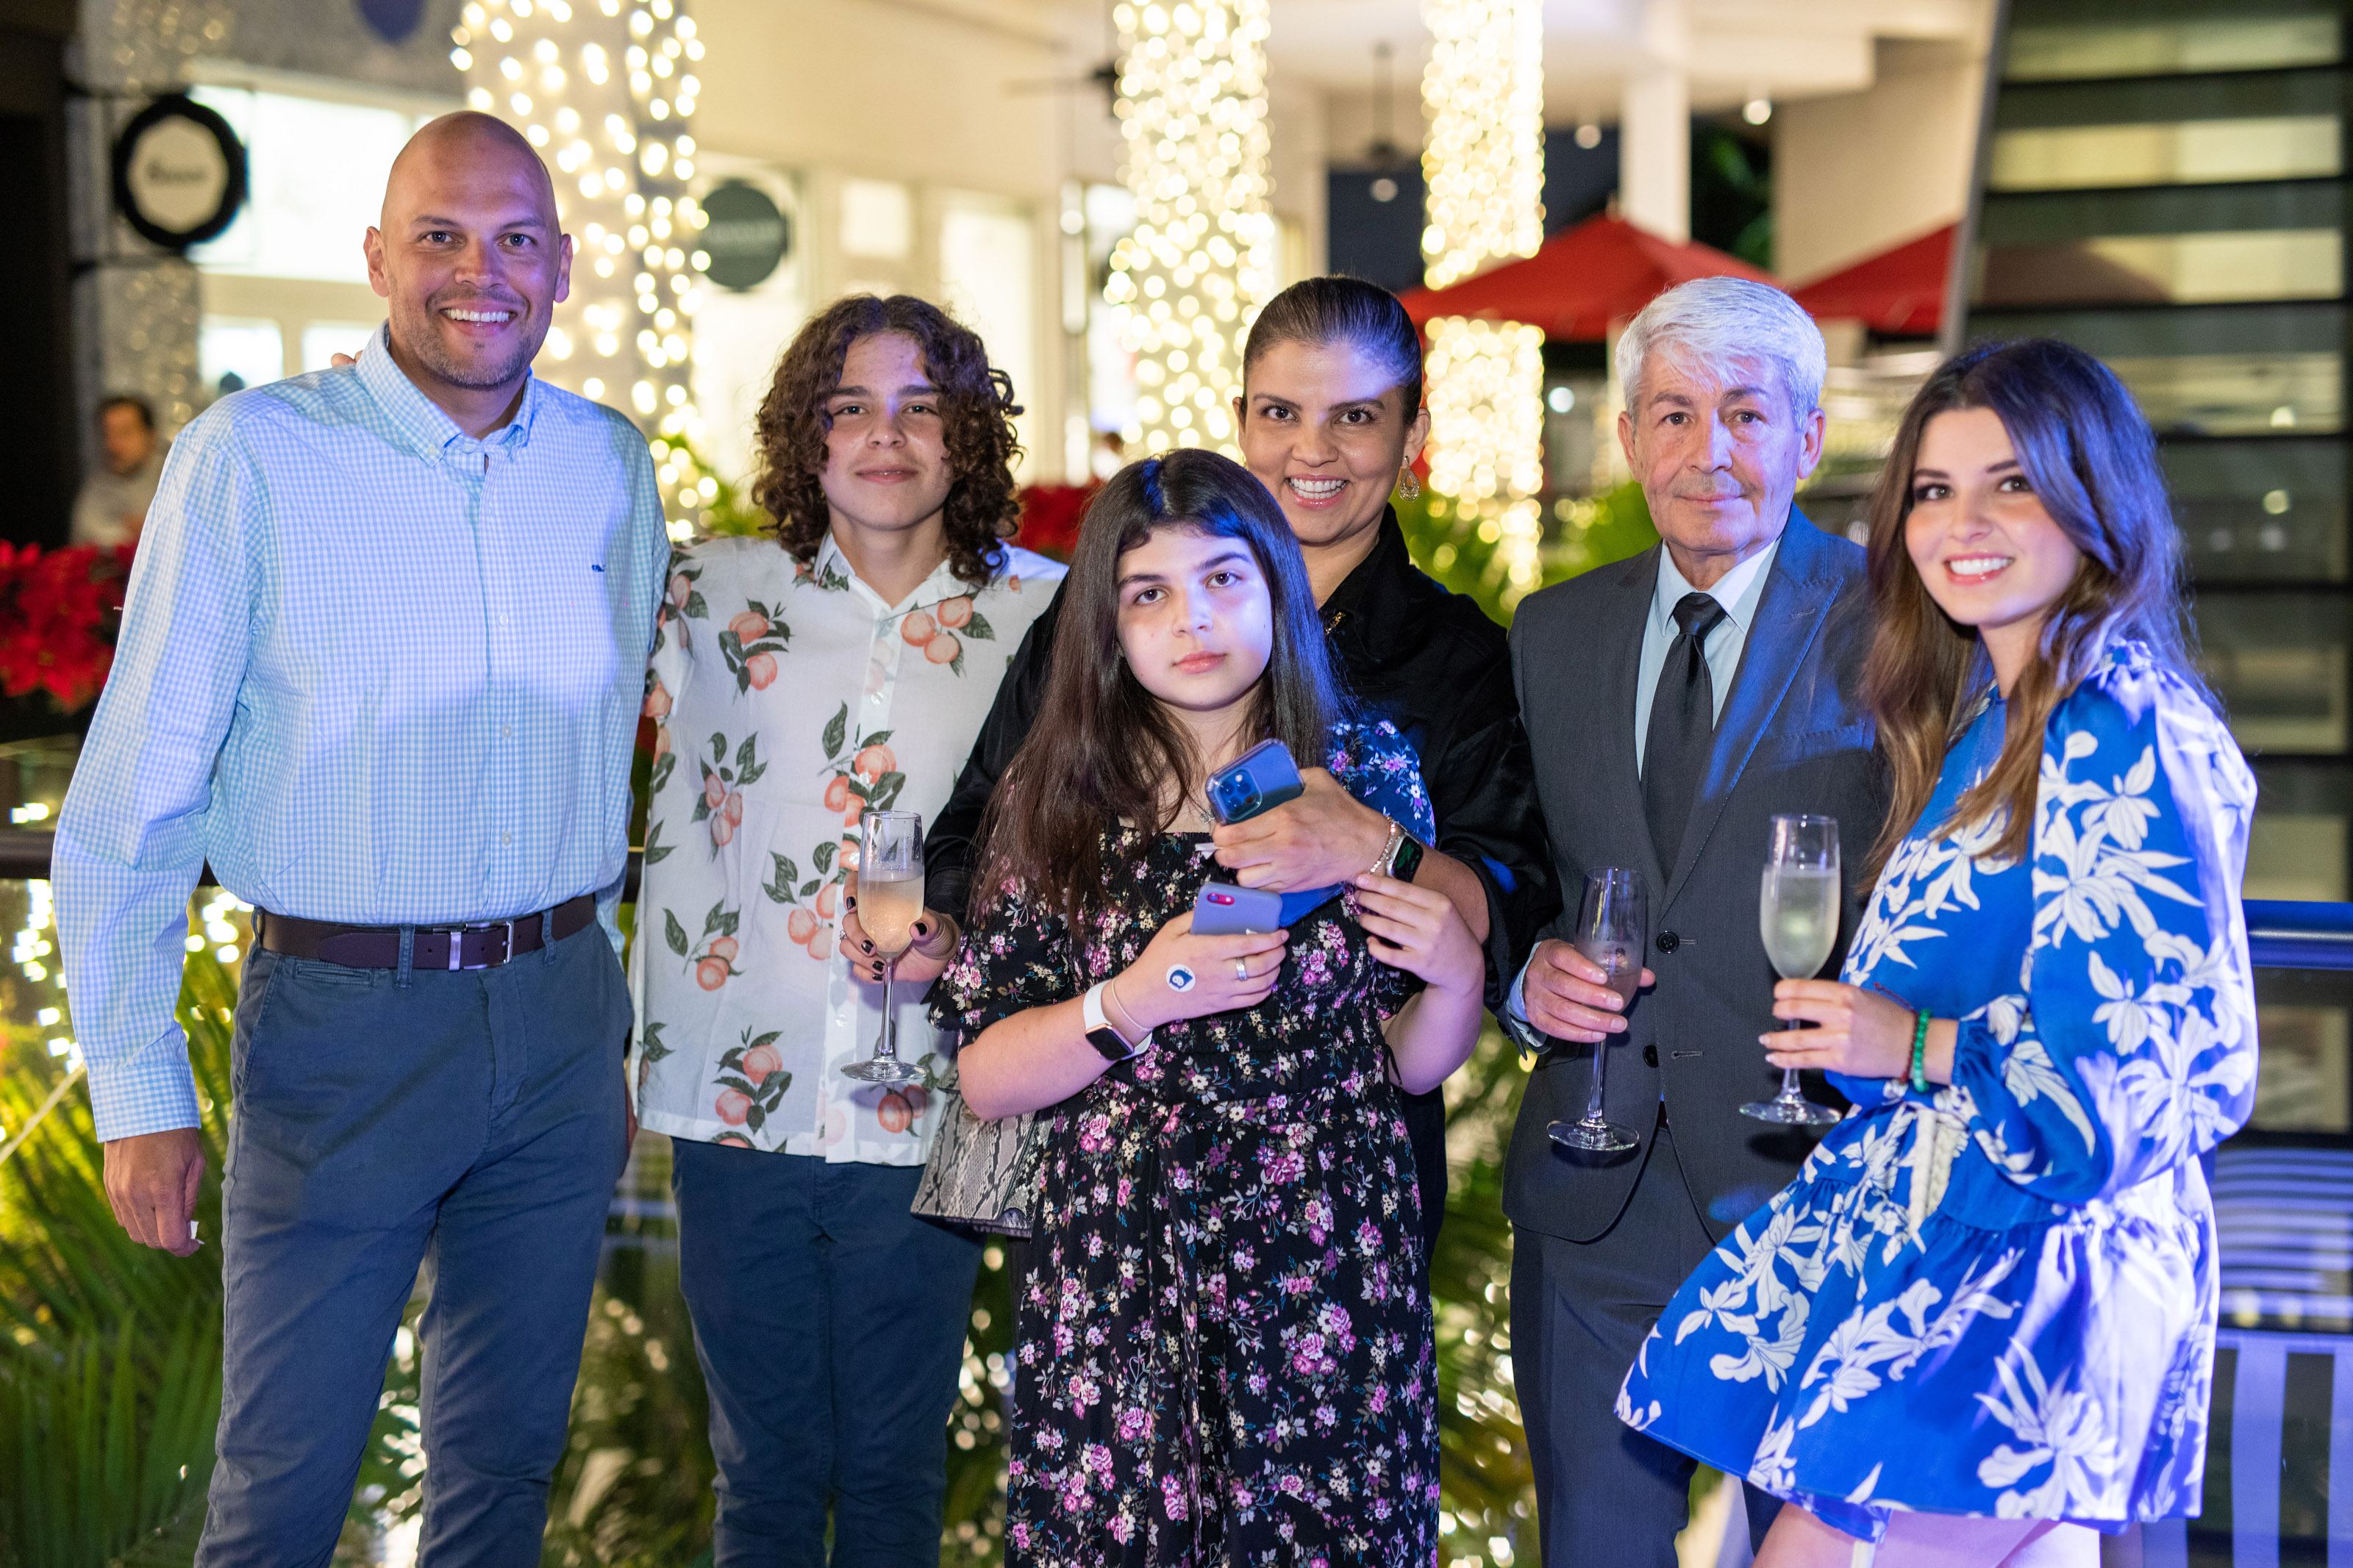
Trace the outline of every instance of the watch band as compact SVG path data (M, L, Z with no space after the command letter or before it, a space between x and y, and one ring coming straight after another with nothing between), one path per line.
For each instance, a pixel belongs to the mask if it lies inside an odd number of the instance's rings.
M1118 1062L1140 1054L1153 1043L1148 1032L1143 1040L1131 1044L1110 1021L1103 1005L1103 996L1109 982L1099 982L1088 988L1082 999L1083 1026L1088 1042L1106 1061Z

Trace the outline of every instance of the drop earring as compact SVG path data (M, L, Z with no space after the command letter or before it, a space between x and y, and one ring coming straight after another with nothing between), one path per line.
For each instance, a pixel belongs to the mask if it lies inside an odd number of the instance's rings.
M1401 499L1409 501L1418 498L1421 491L1421 485L1410 465L1403 465L1400 468L1397 492Z

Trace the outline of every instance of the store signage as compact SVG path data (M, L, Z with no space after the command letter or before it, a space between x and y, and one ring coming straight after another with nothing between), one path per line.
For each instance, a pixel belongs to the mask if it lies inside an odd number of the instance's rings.
M175 252L216 237L232 224L248 194L248 166L245 150L226 121L214 110L182 95L169 94L152 100L123 127L111 152L114 204L132 227L150 242Z
M703 197L701 203L708 220L698 239L704 274L713 282L735 291L753 289L771 276L791 248L790 222L765 193L746 182L733 180L719 184Z

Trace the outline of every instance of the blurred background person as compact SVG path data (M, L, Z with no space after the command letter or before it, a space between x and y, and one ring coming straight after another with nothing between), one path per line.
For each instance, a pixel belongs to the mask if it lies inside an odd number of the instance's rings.
M98 407L99 460L85 478L74 501L69 543L110 548L136 543L157 489L167 446L157 433L153 408L145 399L130 394L107 397Z
M1398 824L1426 848L1412 879L1446 894L1487 951L1491 1002L1556 903L1503 630L1470 598L1448 591L1414 564L1390 500L1393 490L1419 493L1412 467L1429 433L1419 332L1393 294L1359 279L1324 276L1286 288L1260 312L1244 346L1244 384L1236 407L1244 463L1273 497L1302 551L1338 679L1368 715L1388 719L1415 754L1435 816L1434 834ZM1286 890L1334 885L1366 868L1390 869L1401 847L1389 818L1301 756L1307 793L1246 823L1216 828L1217 858L1244 885ZM935 822L927 854L929 901L937 909L959 908L966 894L971 844L995 785L1040 714L1059 617L1059 600L1040 618L1015 661L952 799ZM1444 1103L1432 1093L1408 1096L1406 1112L1419 1176L1424 1264L1443 1216L1447 1182Z
M1010 1560L1046 1568L1218 1563L1400 1563L1430 1561L1437 1543L1437 1397L1430 1308L1418 1257L1415 1176L1397 1090L1432 1091L1467 1058L1483 1020L1481 954L1446 895L1357 867L1342 892L1281 930L1216 935L1195 930L1195 901L1217 868L1204 789L1208 776L1269 739L1324 765L1336 785L1426 839L1430 814L1411 752L1387 721L1352 718L1335 684L1301 552L1264 488L1229 458L1188 448L1124 469L1095 500L1081 534L1040 719L991 800L974 923L934 1005L965 1042L958 1067L968 1107L984 1119L1048 1110L1030 1269L1017 1285L1014 1425L1006 1527Z
M1565 890L1600 868L1632 868L1648 889L1652 969L1630 1010L1559 927L1534 950L1507 1014L1516 1033L1539 1048L1507 1152L1504 1207L1514 1228L1511 1300L1514 1375L1526 1424L1546 1563L1673 1568L1694 1466L1688 1457L1609 1419L1622 1373L1670 1296L1719 1238L1790 1177L1810 1145L1804 1133L1746 1121L1736 1108L1761 1096L1773 1077L1739 1042L1767 1022L1771 979L1756 905L1771 816L1794 811L1831 816L1857 858L1878 830L1886 798L1860 691L1866 637L1862 551L1799 515L1792 498L1822 453L1825 344L1814 322L1787 293L1765 284L1721 277L1680 285L1644 308L1620 340L1626 403L1618 429L1662 542L1524 600L1512 636L1543 815ZM1584 1111L1599 1051L1609 1050L1605 1110L1636 1144L1619 1155L1561 1147L1546 1130ZM1752 1493L1755 1534L1776 1505Z
M1759 1568L1844 1568L1871 1557L1911 1568L2095 1568L2100 1529L2199 1512L2218 1303L2214 1217L2200 1157L2241 1126L2253 1108L2257 1027L2241 894L2255 782L2196 672L2186 646L2179 543L2150 429L2114 374L2072 345L2034 340L1973 350L1931 377L1906 415L1874 499L1870 554L1875 623L1867 695L1894 766L1894 808L1868 863L1878 882L1839 980L1782 980L1765 1046L1774 1065L1829 1071L1854 1106L1792 1183L1704 1262L1668 1307L1627 1381L1619 1412L1632 1426L1789 1500L1758 1557Z
M884 1026L883 951L836 934L854 898L861 818L870 808L932 813L946 797L1015 647L1061 578L1062 565L1003 542L1015 523L1013 392L976 335L914 297L853 295L810 320L784 352L758 418L760 504L777 521L774 534L712 540L677 553L646 696L657 729L639 942L633 955L641 1030L640 1119L670 1138L682 1286L710 1394L717 1564L836 1563L934 1566L939 1558L946 1441L981 1247L976 1238L909 1212L943 1105L930 1077L899 1087L846 1078ZM939 1073L919 984L897 986L892 1007L907 1060ZM954 950L955 921L930 911L900 934L934 955Z

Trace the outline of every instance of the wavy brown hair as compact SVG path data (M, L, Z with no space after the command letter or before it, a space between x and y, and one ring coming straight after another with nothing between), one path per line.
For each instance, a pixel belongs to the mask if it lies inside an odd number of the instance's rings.
M984 909L1011 882L1066 918L1074 931L1103 900L1103 835L1120 823L1164 832L1182 803L1184 789L1212 759L1198 757L1190 736L1134 675L1118 643L1119 562L1161 529L1183 529L1242 541L1255 557L1270 591L1273 637L1240 740L1244 746L1279 738L1303 767L1325 762L1333 723L1345 712L1300 546L1270 492L1240 464L1202 448L1183 448L1124 468L1090 504L1061 592L1063 606L1052 645L1050 673L1039 718L992 795L981 832L983 870L973 904Z
M2048 515L2083 553L2075 577L2046 615L2037 654L2010 692L2005 741L1995 766L1956 801L1947 828L1981 824L2004 808L2010 813L1995 853L2022 858L2031 843L2045 729L2051 714L2118 640L2134 640L2202 694L2184 610L2180 550L2150 428L2117 377L2088 353L2052 339L1983 345L1946 362L1921 388L1905 413L1871 502L1868 565L1875 623L1862 690L1891 765L1894 800L1866 866L1873 879L1928 805L1948 752L1992 677L1977 631L1950 620L1936 604L1911 559L1905 538L1921 440L1928 423L1946 412L1988 408L2000 419L2024 476Z
M1020 413L1008 375L990 366L982 340L934 304L913 296L845 296L804 325L784 353L754 423L759 466L753 497L771 516L783 546L804 565L815 560L831 518L819 479L826 462L826 401L839 387L847 353L858 338L895 331L914 340L939 401L953 481L943 511L950 567L958 579L976 588L985 585L1004 557L1000 542L1015 533L1019 510L1011 465L1020 450L1011 420Z

